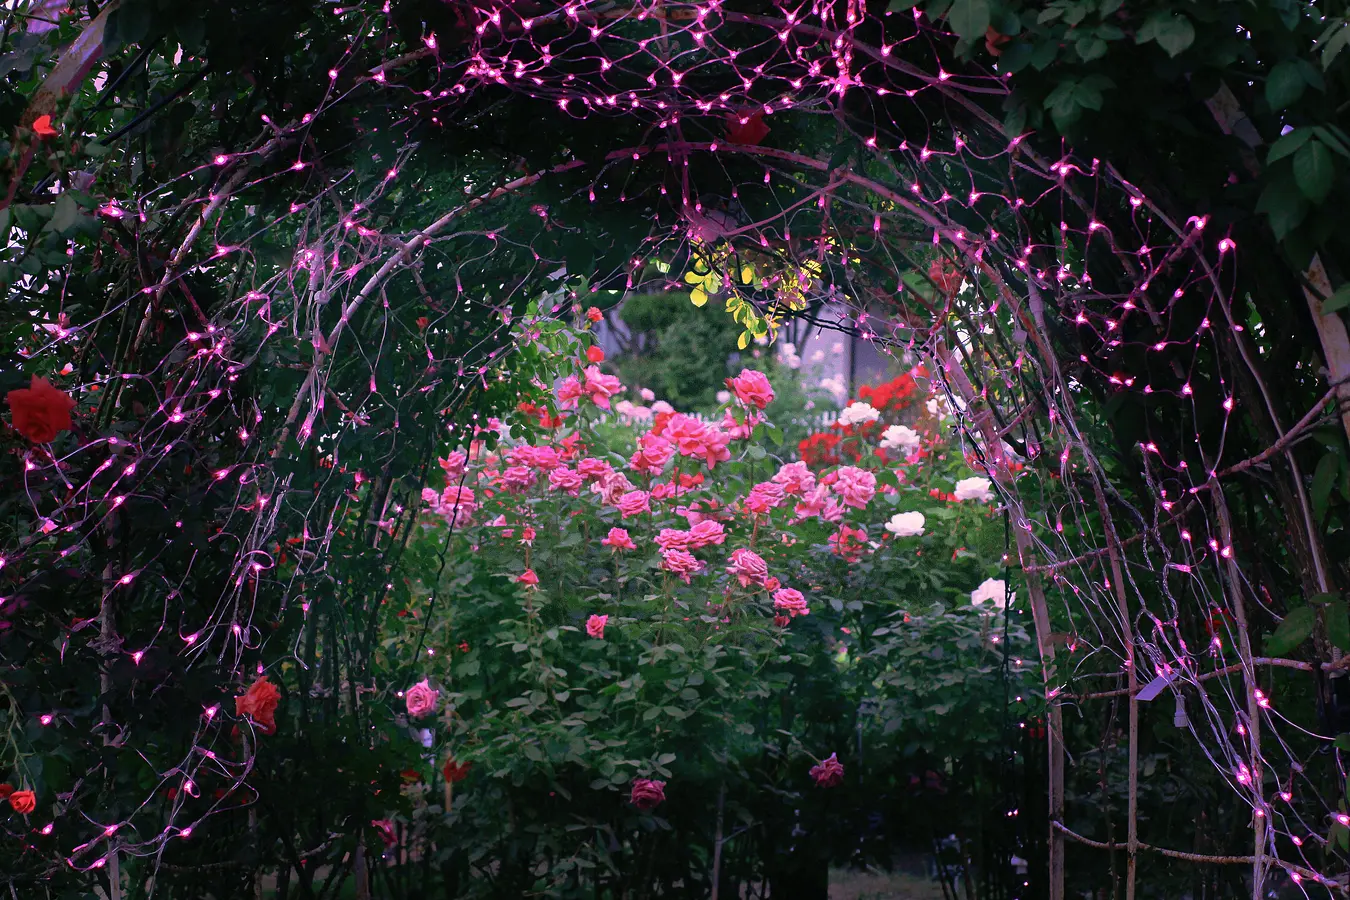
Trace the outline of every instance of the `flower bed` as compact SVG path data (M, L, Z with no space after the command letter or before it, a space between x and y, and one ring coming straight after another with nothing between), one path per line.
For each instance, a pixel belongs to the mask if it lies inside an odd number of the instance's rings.
M642 402L586 356L585 338L560 329L537 339L557 370L556 390L525 399L515 422L488 422L474 443L442 458L443 486L425 488L425 529L409 550L424 577L390 613L389 664L410 671L405 700L410 752L424 760L399 816L449 864L464 865L510 842L521 888L637 878L691 884L709 877L700 856L654 859L668 835L707 850L716 818L734 815L756 834L723 862L731 873L772 871L805 828L822 863L843 853L829 822L879 812L889 822L878 848L906 830L896 805L943 782L937 772L974 764L1007 736L1007 719L998 715L1007 683L1024 694L1021 617L994 615L1009 599L1001 577L1002 525L987 491L963 490L964 458L948 452L932 432L856 429L845 438L860 449L853 465L775 457L765 412L775 393L764 374L747 370L727 380L731 398L712 424L654 401L650 417L632 412ZM891 412L919 399L911 377L868 392ZM437 775L445 760L467 769L447 817ZM944 799L953 822L970 813L955 796Z

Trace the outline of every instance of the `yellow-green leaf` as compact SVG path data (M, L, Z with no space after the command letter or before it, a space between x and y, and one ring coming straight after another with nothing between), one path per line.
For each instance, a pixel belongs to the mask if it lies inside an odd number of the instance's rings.
M694 288L690 293L690 301L697 307L702 307L708 302L708 294L701 288Z

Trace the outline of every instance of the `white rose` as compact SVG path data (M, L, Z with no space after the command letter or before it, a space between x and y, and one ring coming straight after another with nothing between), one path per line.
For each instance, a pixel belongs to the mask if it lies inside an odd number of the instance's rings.
M1005 597L1006 585L1004 581L990 578L984 581L976 590L971 593L971 600L973 605L980 606L987 602L992 604L997 610L1003 610L1010 601L1015 598L1015 594Z
M854 402L844 409L840 415L838 421L840 425L854 425L868 423L876 421L880 418L880 411L865 402Z
M957 501L975 500L982 502L990 502L993 498L990 479L975 476L959 480L955 486L954 495Z
M908 451L918 446L921 438L917 432L905 425L892 425L886 429L882 436L881 447L888 450L901 450Z
M885 525L886 530L899 537L904 537L922 535L924 531L925 518L921 512L906 512L894 515Z

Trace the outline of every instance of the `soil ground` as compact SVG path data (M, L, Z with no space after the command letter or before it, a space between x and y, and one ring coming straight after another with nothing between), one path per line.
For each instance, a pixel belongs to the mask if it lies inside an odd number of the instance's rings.
M830 900L942 900L942 889L936 881L910 874L875 871L837 870L831 870L829 894Z

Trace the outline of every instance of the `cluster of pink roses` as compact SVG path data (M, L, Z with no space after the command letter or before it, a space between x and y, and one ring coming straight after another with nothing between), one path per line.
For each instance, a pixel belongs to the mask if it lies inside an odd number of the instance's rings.
M583 396L588 397L595 406L607 410L611 409L610 398L619 393L624 387L616 376L603 374L597 365L589 365L583 372L582 378L570 375L563 379L556 392L559 408L565 410L574 410L578 408L579 401Z
M433 513L441 515L452 528L461 528L471 523L474 513L478 507L473 490L452 483L439 492L432 488L423 488L421 497Z
M707 424L694 417L675 412L669 418L654 425L652 433L673 444L680 455L699 459L705 462L709 469L713 469L717 463L730 460L729 444L732 436L718 427Z
M625 471L618 471L608 460L586 455L579 433L550 445L519 444L484 460L475 482L489 498L496 492L517 493L543 487L546 491L579 498L587 488L600 503L615 510L624 521L654 513L654 506L703 487L703 472L665 474L680 456L712 469L730 458L730 440L750 436L775 394L764 373L745 369L726 383L734 392L740 411L726 410L721 423L711 424L665 407L650 418L651 426L640 434ZM738 511L759 528L779 510L788 510L791 523L815 519L837 526L827 543L833 553L850 562L858 561L869 546L865 529L845 521L847 510L865 510L880 491L875 473L849 464L818 475L804 462L789 462L767 480L754 485L738 503L725 508L711 495L674 509L690 523L688 529L662 528L653 540L660 552L660 568L687 584L711 565L696 552L726 542L727 532L721 520ZM724 568L737 586L767 593L772 599L776 622L781 625L811 612L803 593L770 576L765 559L749 547L732 550ZM574 409L583 397L604 410L624 386L592 364L581 373L564 379L556 392L561 409ZM431 508L459 526L467 525L480 506L472 488L453 485L438 493L428 488L423 495ZM612 527L599 543L615 553L638 550L638 543L625 527ZM467 454L459 450L440 461L448 479L463 481L469 471ZM586 621L587 634L602 637L608 617L596 614ZM528 568L515 580L531 589L539 584L537 573ZM502 516L490 524L503 526L505 535L514 534ZM633 472L647 479L641 488L628 478Z
M731 458L730 441L750 439L776 395L764 373L745 370L726 382L737 400L716 425L653 403L650 416L623 416L626 424L648 423L625 467L585 453L580 434L546 445L517 444L484 459L472 449L479 471L471 475L468 455L460 450L439 461L451 485L440 492L427 488L422 496L433 511L459 527L469 524L481 505L472 488L459 486L469 477L485 498L536 490L578 498L584 494L617 512L626 527L610 527L599 543L616 554L637 551L644 539L629 532L631 520L673 509L664 502L703 488L704 472ZM763 551L765 525L777 516L796 524L813 518L836 527L827 542L834 555L856 563L869 546L865 529L844 520L851 510L866 510L881 489L875 473L849 464L818 475L803 461L783 464L768 480L755 484L738 502L727 505L707 493L672 508L689 523L686 528L661 527L650 541L659 551L661 569L686 584L719 564L702 551L727 544L727 523L739 514ZM750 545L732 549L723 564L727 579L724 592L728 601L737 588L771 598L775 625L783 627L812 611L804 593L774 578L752 535ZM624 389L618 379L589 364L581 373L563 379L556 392L559 409L575 410L583 399L602 409L611 410L611 400ZM645 812L664 802L666 782L640 778L633 780L629 802ZM435 712L440 695L424 679L405 694L409 717L417 718ZM822 788L842 784L844 769L834 753L811 768L809 777ZM604 641L610 615L595 612L584 619L584 631L590 640ZM509 526L504 514L489 522L511 538L520 527L523 544L531 545L535 530L528 525ZM541 579L528 565L514 580L528 590L536 590ZM693 461L695 472L680 472L681 458ZM782 533L784 543L796 542L792 534Z

